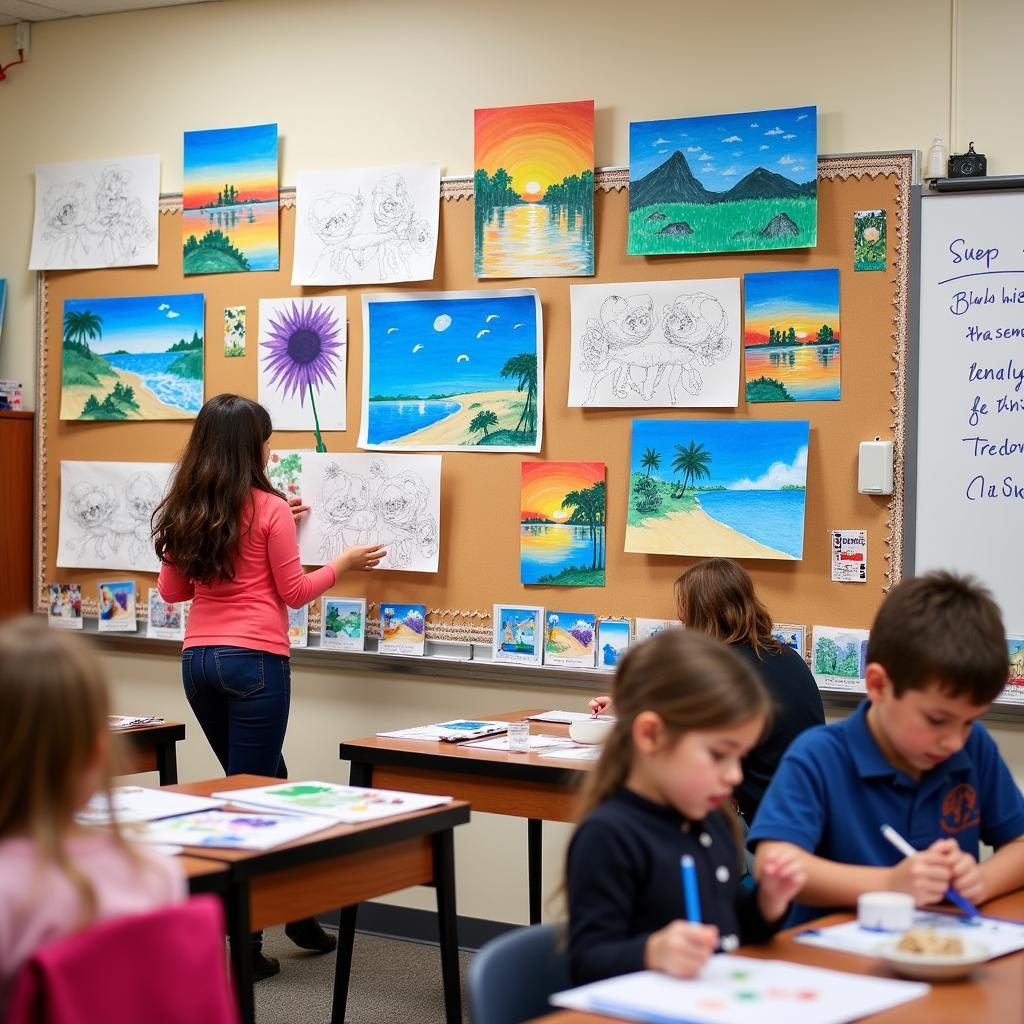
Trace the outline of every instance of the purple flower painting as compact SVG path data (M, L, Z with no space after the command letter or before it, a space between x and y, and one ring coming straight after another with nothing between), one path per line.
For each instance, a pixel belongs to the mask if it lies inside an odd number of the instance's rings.
M261 300L259 306L259 334L261 355L259 366L259 400L270 412L275 429L292 430L314 428L318 451L326 451L320 431L346 429L345 375L347 351L346 328L346 305L344 296L312 299L285 299Z

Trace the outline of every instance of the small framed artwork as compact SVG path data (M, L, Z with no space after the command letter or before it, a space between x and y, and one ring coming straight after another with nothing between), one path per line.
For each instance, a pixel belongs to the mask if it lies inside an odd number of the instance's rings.
M811 669L820 690L846 691L864 693L866 660L869 633L867 629L845 628L816 625L812 626L812 646Z
M997 699L996 703L1024 704L1024 637L1016 636L1008 636L1007 641L1009 664L1009 676L1007 685Z
M378 649L380 653L412 655L420 655L424 654L426 606L417 605L381 602L381 638Z
M635 621L636 625L635 636L636 641L652 638L667 629L682 628L682 623L675 619L667 619L637 618Z
M597 642L597 667L604 670L614 670L628 648L631 636L629 619L600 619L598 623Z
M806 626L801 624L774 623L772 627L772 636L782 644L792 648L803 658L807 657L806 636Z
M168 603L163 600L156 588L148 588L147 637L183 641L185 633L186 602L176 603Z
M48 625L53 628L68 629L83 629L81 585L74 583L49 583L48 588L49 599L48 612Z
M321 611L321 649L357 652L364 651L366 612L366 600L362 598L326 597L322 598Z
M137 630L136 611L136 589L134 581L112 581L98 583L98 631L133 632Z
M595 668L596 638L596 615L587 613L552 611L546 613L546 621L544 651L544 663L553 666Z
M288 608L288 630L289 644L291 648L305 648L308 644L308 606L304 605L298 609Z
M540 665L542 661L544 627L544 608L529 606L494 604L493 609L493 631L492 648L494 661L533 665Z

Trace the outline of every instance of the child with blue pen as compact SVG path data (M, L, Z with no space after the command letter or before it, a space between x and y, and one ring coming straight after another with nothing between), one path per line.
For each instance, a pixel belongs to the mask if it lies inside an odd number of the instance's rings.
M807 875L790 923L797 924L840 907L852 906L862 892L895 889L912 894L920 907L949 899L968 915L980 903L1024 885L1024 799L986 729L978 721L1008 681L1008 657L1002 618L989 593L968 578L937 572L901 583L885 599L870 631L865 679L868 697L846 721L806 731L786 753L751 827L748 843L756 852L759 870L780 854L799 855ZM991 844L997 852L979 865L979 843Z
M764 732L770 717L770 700L754 669L725 645L694 631L670 630L630 649L618 667L612 689L618 718L584 790L581 820L568 850L566 883L569 908L569 961L574 982L583 983L643 969L657 969L678 977L693 977L716 950L732 951L741 943L763 942L776 931L805 879L796 854L782 853L766 861L758 887L741 889L742 862L730 794L742 779L741 760Z

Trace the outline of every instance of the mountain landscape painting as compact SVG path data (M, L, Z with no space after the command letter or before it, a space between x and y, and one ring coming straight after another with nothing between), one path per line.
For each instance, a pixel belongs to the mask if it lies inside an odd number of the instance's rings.
M808 247L817 245L817 153L816 106L630 123L628 254L639 255L748 251Z

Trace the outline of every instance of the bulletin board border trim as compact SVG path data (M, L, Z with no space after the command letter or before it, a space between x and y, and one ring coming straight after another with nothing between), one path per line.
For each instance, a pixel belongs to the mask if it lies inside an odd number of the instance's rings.
M894 442L894 489L887 508L886 563L884 593L901 580L903 564L904 518L904 470L906 454L907 382L909 331L910 243L911 190L917 176L918 151L904 151L818 156L818 179L827 181L880 176L895 178L895 215L891 230L896 240L891 264L895 279L891 332L892 348L891 426ZM46 515L49 494L47 437L49 398L46 385L49 362L49 291L47 271L40 271L37 286L37 379L38 413L36 420L36 551L37 611L46 612L48 605L46 571L48 550ZM442 621L427 623L426 638L481 643L491 613L487 610L431 609ZM608 167L595 170L595 188L606 193L628 188L629 174L627 167ZM441 200L448 202L473 198L473 178L468 176L446 178L441 181ZM159 209L163 216L182 210L181 193L161 195ZM294 207L297 193L293 185L279 190L279 207ZM147 614L145 603L137 602L137 613L141 619ZM444 618L470 619L470 622L443 622ZM90 604L84 612L95 613Z

